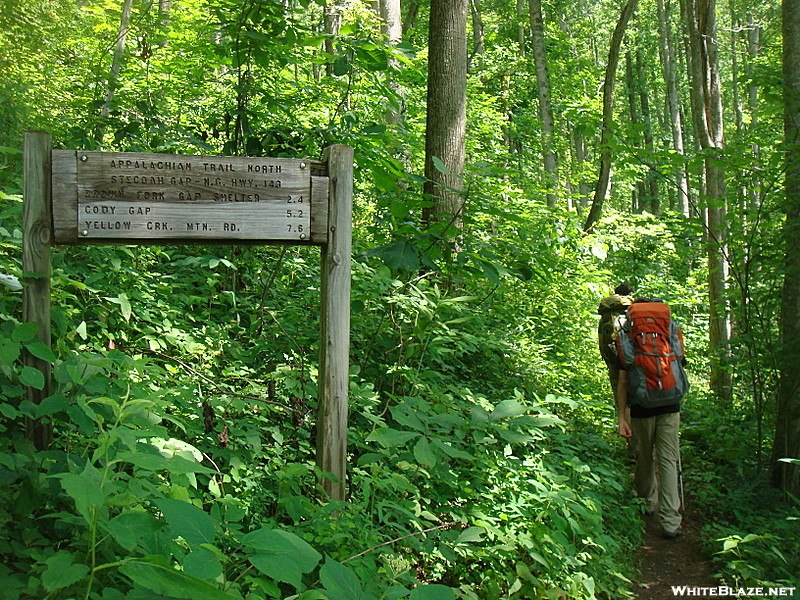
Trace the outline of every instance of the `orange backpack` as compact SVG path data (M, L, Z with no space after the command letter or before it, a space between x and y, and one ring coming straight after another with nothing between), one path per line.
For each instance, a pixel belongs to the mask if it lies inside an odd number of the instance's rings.
M629 404L650 408L678 404L690 387L684 368L685 357L681 329L672 321L670 307L662 302L633 303L629 308L627 320L617 341L619 359L628 372L628 392Z

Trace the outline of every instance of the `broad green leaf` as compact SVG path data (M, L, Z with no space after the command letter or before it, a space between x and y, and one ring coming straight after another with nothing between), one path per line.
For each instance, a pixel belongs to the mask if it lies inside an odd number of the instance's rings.
M328 556L320 571L320 579L329 600L367 600L372 598L372 596L364 592L360 581L354 571L348 567L337 562Z
M413 453L417 461L424 466L431 467L435 466L437 460L436 456L431 449L429 442L425 437L420 437L414 447Z
M40 340L36 339L25 344L25 346L32 355L40 359L53 364L56 360L56 356L50 348Z
M526 407L516 400L511 399L505 400L496 405L490 416L491 421L495 421L506 418L515 417L523 414L527 411Z
M159 450L161 454L167 457L179 456L187 460L193 460L199 463L203 461L203 457L202 452L190 444L181 440L173 438L166 439L160 438L152 438L148 441Z
M433 440L434 445L447 455L453 458L458 458L472 461L476 459L474 455L453 446L452 445L439 440Z
M71 585L81 580L91 571L87 565L74 563L72 554L63 549L45 561L47 567L42 575L42 583L48 592L53 592Z
M381 445L388 448L402 445L419 436L420 434L415 432L401 431L391 428L385 427L377 429L367 436L366 441L376 441Z
M35 409L36 417L39 418L53 414L60 411L64 410L70 406L70 403L68 398L62 394L54 394L44 399Z
M76 332L82 340L86 340L88 336L87 329L87 325L85 321L82 321L78 326L76 329Z
M440 158L436 156L431 156L433 165L436 169L438 171L444 174L450 175L451 174L449 170Z
M139 444L139 448L135 451L128 451L117 453L115 460L121 462L128 462L141 469L153 471L160 471L167 470L173 474L204 473L214 473L215 471L204 466L193 460L188 460L180 456L166 456L157 451L153 446Z
M411 243L405 240L400 240L391 244L374 249L368 254L377 256L382 259L385 265L391 269L400 271L411 272L418 270L420 266L420 257L416 247Z
M102 487L102 480L100 472L91 464L87 464L83 472L79 474L71 473L57 475L61 480L62 488L73 500L79 513L91 524L94 520L94 511L105 503L106 495Z
M126 321L130 321L132 314L132 309L129 298L124 292L115 297L106 297L105 299L111 303L119 305L123 317Z
M35 322L30 322L19 325L12 331L12 340L16 342L27 342L34 339L40 328L39 324Z
M160 557L147 557L149 558L130 561L119 568L120 572L138 585L154 592L170 598L178 598L182 600L233 600L234 597L222 591L215 585L174 569L170 566Z
M210 550L204 547L201 547L187 554L183 562L183 569L186 574L205 580L213 580L222 574L223 568L217 556Z
M333 69L333 74L337 76L342 76L346 74L350 71L351 66L349 61L346 55L338 55L334 62Z
M415 587L409 596L409 600L454 600L455 596L452 588L439 584L428 584Z
M242 539L242 544L248 548L255 550L256 554L249 557L250 562L260 571L276 580L292 584L297 588L301 586L303 574L311 571L316 568L322 558L320 554L306 542L294 534L285 531L274 529L263 528L246 534Z
M19 358L21 350L20 344L7 338L0 338L0 364L4 364L10 366Z
M135 548L139 542L146 536L151 535L163 527L163 523L158 521L152 514L139 510L130 510L120 514L109 521L106 525L106 529L117 542L121 546L127 550L131 550Z
M481 527L474 526L466 528L462 531L456 540L455 544L474 542L480 541L485 530Z
M156 501L156 505L163 514L173 533L183 538L188 543L193 546L205 543L213 543L215 535L215 525L211 516L199 508L187 502L167 498Z
M31 366L24 366L20 373L20 381L23 385L35 388L41 390L45 387L45 378L41 371Z
M18 417L23 414L16 407L10 404L4 403L0 403L0 414L9 419L14 419Z

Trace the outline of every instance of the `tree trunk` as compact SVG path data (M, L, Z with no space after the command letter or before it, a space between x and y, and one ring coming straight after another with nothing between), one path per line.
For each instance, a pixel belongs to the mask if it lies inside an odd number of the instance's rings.
M554 147L554 121L551 100L551 89L547 64L544 30L542 15L541 0L529 0L529 5L533 53L536 73L539 105L539 114L541 125L541 132L542 151L544 160L545 186L547 193L547 206L554 207L557 203L557 196L556 192L558 185L557 162Z
M785 458L800 459L800 347L800 0L782 0L783 30L783 70L785 114L784 123L786 172L785 181L786 220L784 226L786 250L781 322L782 350L780 354L782 358L778 396L777 422L773 450L772 482L795 497L800 496L800 465L777 461Z
M104 103L100 112L100 119L96 127L95 134L95 139L98 145L102 146L102 142L105 131L106 120L108 119L118 83L129 27L132 8L133 0L124 0L120 19L120 23L110 72L104 96Z
M425 195L432 200L432 206L424 210L423 219L430 224L442 219L447 225L441 235L447 237L456 237L454 231L460 227L463 200L461 195L462 179L465 158L467 49L466 36L467 0L432 0L430 9L426 137L425 183L424 188Z
M613 33L606 66L603 88L603 113L601 130L600 154L601 152L599 174L594 197L590 211L584 226L584 231L589 231L601 217L603 204L610 185L611 161L611 141L613 122L614 88L621 46L626 28L631 17L637 6L637 0L627 0Z
M167 46L169 39L168 33L170 22L172 0L159 0L158 7L158 23L157 44L158 48L163 48Z
M636 155L641 154L641 143L639 130L641 125L640 110L640 106L638 100L638 83L635 76L635 71L631 52L627 52L625 59L625 88L627 92L629 115L630 122L632 126L632 130L630 134L631 139L630 143ZM638 179L635 188L631 193L631 208L633 212L642 212L646 208L645 204L648 196L645 183L642 179Z
M675 50L672 45L672 37L669 0L657 0L657 6L660 41L660 55L664 80L666 85L667 108L673 147L678 157L682 160L684 155L683 122L679 98ZM686 217L690 217L689 204L689 190L686 170L683 164L679 164L673 171L675 179L675 186L677 194L677 206L680 212Z
M379 7L383 31L389 44L394 47L402 41L402 28L401 5L400 0L379 0ZM404 107L405 90L391 73L400 69L400 62L391 56L389 62L390 81L388 82L389 88L395 93L395 99L389 103L387 108L386 119L390 125L398 125L402 123Z
M325 41L325 50L331 56L335 56L336 51L335 46L341 27L344 9L344 0L330 0L325 6L323 19L325 32L328 36ZM326 71L329 76L333 74L334 62L329 62L326 67Z
M661 214L660 197L657 174L652 163L656 155L654 145L652 121L652 116L650 106L649 92L641 47L636 49L635 60L635 78L639 95L640 113L643 126L644 147L646 154L647 162L650 166L647 170L645 177L646 200L650 213L657 216Z
M516 0L516 12L518 21L517 32L517 40L519 47L519 54L524 57L526 54L526 31L522 21L525 14L525 0Z
M703 112L696 117L695 125L700 127L695 133L706 156L704 163L707 210L708 214L707 241L709 303L710 309L709 336L711 371L710 387L713 392L727 400L731 399L731 376L724 363L729 354L730 326L725 297L725 285L727 278L726 190L725 173L719 156L724 146L723 127L723 116L716 42L717 38L716 21L716 0L686 0L687 22L693 80L701 83L700 88L691 90L696 97L694 104Z
M484 28L479 0L469 0L469 5L472 24L473 44L472 53L469 55L467 68L470 72L473 60L477 57L483 55L484 51Z

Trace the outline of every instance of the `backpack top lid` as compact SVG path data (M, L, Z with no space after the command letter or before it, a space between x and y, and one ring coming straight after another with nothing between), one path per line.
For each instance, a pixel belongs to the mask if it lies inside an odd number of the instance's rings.
M624 314L626 310L632 303L632 298L629 296L623 296L616 294L615 294L603 299L598 306L598 313L602 315L607 315L611 313Z
M658 302L645 302L632 304L629 309L629 314L631 322L631 333L634 335L644 333L655 333L666 336L670 335L671 312L669 306L660 301Z

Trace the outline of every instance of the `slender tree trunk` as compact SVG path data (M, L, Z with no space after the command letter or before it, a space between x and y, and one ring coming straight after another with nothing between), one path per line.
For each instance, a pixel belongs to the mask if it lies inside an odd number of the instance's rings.
M469 4L472 26L473 46L472 51L468 58L467 68L469 73L472 63L476 57L482 56L484 52L484 43L485 39L483 22L479 0L469 0Z
M726 185L724 168L719 156L724 148L722 104L716 42L717 38L716 21L716 0L686 0L688 34L690 46L693 80L700 80L701 88L692 90L696 96L695 105L702 109L702 115L698 115L695 123L701 127L695 133L706 156L704 164L708 220L707 233L708 277L710 314L709 329L709 340L711 356L711 390L726 400L731 400L731 376L724 363L729 354L730 326L725 296L727 274Z
M158 24L157 45L159 48L163 48L167 46L169 39L168 32L170 23L171 15L172 0L159 0L158 13Z
M750 82L747 89L748 105L751 130L755 130L759 125L759 93L760 87L754 76L754 67L761 50L761 27L750 13L747 31L748 44L747 49L748 62L746 69L746 80ZM751 209L757 209L761 204L762 185L760 180L752 183L749 190L748 198ZM761 151L759 143L753 143L751 147L754 158L756 162L760 159Z
M583 173L585 167L587 163L586 138L578 127L574 127L572 134L574 153L574 160L578 170L578 175L579 179L578 188L579 205L582 211L589 207L590 201L591 187Z
M776 431L773 449L772 479L774 484L796 497L800 496L800 464L791 464L777 461L786 458L800 460L800 348L800 0L782 0L783 30L783 57L785 154L786 166L785 184L786 218L784 229L786 252L781 321L782 339L781 364Z
M657 0L657 6L660 41L660 53L663 75L666 87L667 108L673 148L677 156L682 160L684 155L683 120L679 98L676 60L675 51L672 44L673 37L671 27L670 4L669 0ZM689 189L685 166L681 163L675 167L673 171L677 196L677 207L685 217L689 217Z
M551 91L545 46L544 28L542 16L541 0L529 0L529 6L533 52L537 81L542 148L544 161L545 185L547 192L547 206L554 207L557 203L557 192L558 185L557 162L554 146L554 122L551 99Z
M341 28L342 21L344 10L344 0L330 0L325 6L323 19L325 32L328 36L325 41L325 49L328 54L332 56L336 54L335 44ZM333 74L333 61L327 64L326 71L329 76Z
M526 30L523 21L526 11L525 0L516 0L516 12L518 21L517 32L517 38L519 49L519 54L524 57L526 54Z
M401 5L400 0L379 0L379 9L382 21L382 28L388 43L394 47L402 41L402 28ZM390 79L388 83L390 89L394 92L395 96L389 103L386 114L387 122L391 125L401 125L403 118L405 99L405 91L396 78L392 76L391 72L400 70L400 64L397 59L389 57L389 67Z
M98 145L102 145L103 137L105 133L106 121L110 114L111 106L113 102L118 84L129 27L132 8L133 0L124 0L121 13L120 21L111 68L104 95L104 102L100 112L100 119L96 127L95 134L95 139Z
M625 86L627 93L628 105L630 122L633 130L630 136L633 148L636 155L641 154L641 147L640 130L641 122L638 98L638 83L636 79L633 61L631 52L627 52L625 58ZM631 205L632 212L642 212L645 208L645 202L647 195L645 182L640 178L636 182L635 189L632 190Z
M638 47L635 56L635 78L639 95L640 112L643 126L644 147L648 164L652 164L656 156L653 137L652 115L650 105L649 90L641 47ZM648 208L653 215L660 215L661 211L659 186L655 170L652 166L646 170L645 185Z
M629 21L637 6L637 0L628 0L624 6L612 36L605 73L603 88L603 112L600 151L600 168L594 197L590 211L584 226L584 231L589 231L600 218L602 213L602 209L610 184L611 162L611 141L613 125L614 87L622 40Z
M454 228L459 228L463 203L461 192L465 156L467 51L466 36L467 0L432 0L430 11L427 104L426 152L424 193L432 200L433 206L424 210L423 219L430 224L440 219L450 225L442 234L447 237L455 237Z
M407 6L406 14L403 19L403 23L402 27L404 36L417 26L417 20L419 13L419 0L412 0L404 5Z

